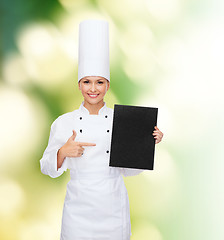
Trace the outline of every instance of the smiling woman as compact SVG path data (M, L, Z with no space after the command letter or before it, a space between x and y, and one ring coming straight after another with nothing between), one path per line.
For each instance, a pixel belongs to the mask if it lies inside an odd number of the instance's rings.
M127 192L122 175L127 176L139 175L143 170L134 169L127 169L109 166L111 139L113 116L113 109L107 107L104 101L104 97L110 86L109 57L108 26L107 22L98 20L87 20L80 23L79 61L78 84L79 88L82 93L84 100L78 109L60 116L52 124L48 145L40 161L42 173L55 178L61 175L68 169L70 169L71 180L67 183L67 190L64 205L61 230L61 240L91 240L95 239L100 240L130 240L131 230L129 203ZM162 134L159 130L155 130L153 134L157 142L161 141ZM91 42L87 41L91 38Z
M84 98L84 107L85 107L89 110L90 114L98 114L99 109L104 105L103 99L108 90L110 86L110 84L108 80L99 76L89 76L81 79L78 84L79 84L79 88L81 91Z

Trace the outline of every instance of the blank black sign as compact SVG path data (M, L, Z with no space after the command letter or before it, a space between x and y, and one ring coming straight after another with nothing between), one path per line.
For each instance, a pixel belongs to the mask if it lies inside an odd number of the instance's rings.
M158 108L147 107L137 106L121 105L115 104L114 107L112 134L111 144L110 161L109 166L126 168L143 169L153 170L154 162L155 140L152 134L157 123Z

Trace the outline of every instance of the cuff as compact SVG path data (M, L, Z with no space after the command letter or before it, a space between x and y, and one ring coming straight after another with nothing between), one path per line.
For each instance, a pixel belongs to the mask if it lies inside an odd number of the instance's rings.
M130 176L134 176L138 175L145 170L141 169L137 169L125 168L121 168L121 171L122 173L125 177Z
M48 166L49 172L49 176L52 176L50 177L55 178L61 175L62 175L63 172L67 170L67 163L66 158L64 161L61 167L57 170L57 153L59 149L59 148L54 150L50 153Z

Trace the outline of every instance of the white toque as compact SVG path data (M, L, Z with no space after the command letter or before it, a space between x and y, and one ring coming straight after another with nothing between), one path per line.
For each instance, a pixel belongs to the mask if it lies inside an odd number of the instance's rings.
M109 54L109 25L107 21L101 20L83 20L79 25L79 45L78 68L78 81L84 77L89 76L100 76L105 78L110 82L110 77Z

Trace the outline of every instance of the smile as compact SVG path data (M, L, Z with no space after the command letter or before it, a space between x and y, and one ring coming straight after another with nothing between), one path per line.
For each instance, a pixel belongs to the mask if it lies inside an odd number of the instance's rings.
M87 94L92 98L96 98L99 94Z

